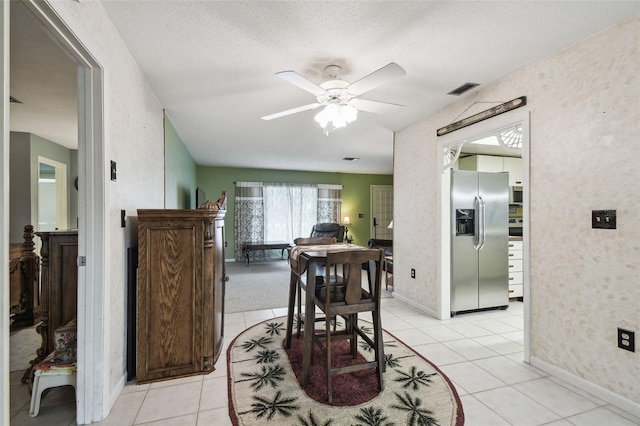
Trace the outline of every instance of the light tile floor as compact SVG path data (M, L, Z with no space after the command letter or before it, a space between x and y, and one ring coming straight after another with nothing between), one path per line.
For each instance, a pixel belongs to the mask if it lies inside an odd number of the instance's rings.
M463 403L467 426L530 425L568 426L572 425L615 426L640 425L640 420L591 395L524 363L523 359L523 304L513 301L508 309L459 315L449 320L439 321L424 315L393 298L383 299L383 327L437 365L454 383ZM129 384L125 387L107 419L97 424L123 426L128 425L229 426L225 355L226 346L214 372L206 376L198 376L143 385ZM39 416L33 419L28 416L29 400L25 385L20 384L21 373L13 373L11 388L11 425L75 425L74 393L71 388L53 389L43 401ZM227 345L240 332L250 326L269 318L286 315L286 308L225 315L225 341Z

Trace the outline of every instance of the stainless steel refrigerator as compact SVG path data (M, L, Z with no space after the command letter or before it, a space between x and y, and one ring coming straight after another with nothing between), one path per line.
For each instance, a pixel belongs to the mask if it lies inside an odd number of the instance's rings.
M508 173L493 173L451 170L451 315L459 312L489 308L507 308L509 300L508 294Z

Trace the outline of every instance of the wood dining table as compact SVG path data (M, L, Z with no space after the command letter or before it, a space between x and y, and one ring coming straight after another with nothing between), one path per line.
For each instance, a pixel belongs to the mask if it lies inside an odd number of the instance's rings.
M348 250L361 250L369 248L353 244L337 243L337 244L298 246L292 247L289 259L292 271L291 275L285 347L290 348L291 342L296 295L297 289L305 290L305 303L304 322L305 326L304 339L303 370L303 386L307 386L313 350L313 332L315 325L315 291L317 271L323 269L318 267L326 265L327 253ZM374 268L369 267L369 272Z

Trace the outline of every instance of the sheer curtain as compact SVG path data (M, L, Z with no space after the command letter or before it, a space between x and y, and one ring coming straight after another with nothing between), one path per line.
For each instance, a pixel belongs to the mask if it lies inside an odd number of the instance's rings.
M251 241L286 241L292 243L295 238L309 236L312 228L316 223L327 222L341 223L342 186L329 184L305 184L246 182L236 182L235 205L235 225L234 234L235 250L234 254L237 262L245 259L242 250L243 243ZM265 251L255 251L250 254L250 260L263 260L266 256Z
M313 226L318 222L318 185L288 184L269 184L263 185L264 225L264 240L269 241L292 241L296 238L308 236Z

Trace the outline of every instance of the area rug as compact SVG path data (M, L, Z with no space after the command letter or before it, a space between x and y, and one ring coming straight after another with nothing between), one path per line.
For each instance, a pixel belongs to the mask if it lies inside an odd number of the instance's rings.
M315 352L311 381L306 390L302 388L296 376L296 369L301 376L302 348L301 338L293 337L292 348L287 351L283 348L286 326L286 316L264 321L244 331L230 345L227 352L230 419L234 425L330 425L334 426L365 425L393 425L460 426L464 424L463 408L458 395L450 380L434 365L389 333L383 332L385 356L384 391L378 391L374 369L337 376L334 380L333 405L328 404L326 394L325 358L320 351ZM373 350L359 338L359 355L367 359L373 359ZM371 324L363 322L362 326L371 328ZM332 346L337 351L348 351Z

